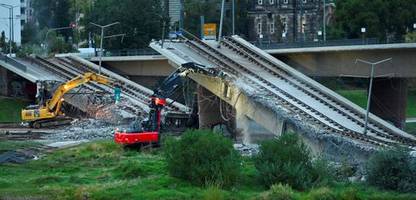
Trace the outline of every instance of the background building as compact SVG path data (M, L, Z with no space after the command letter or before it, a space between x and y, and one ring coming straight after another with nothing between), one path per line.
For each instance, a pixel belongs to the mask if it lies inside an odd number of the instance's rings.
M323 19L323 0L252 0L248 12L250 26L249 31L249 39L253 41L274 42L315 41L322 38L322 35L318 35L318 31L322 31ZM333 4L327 4L326 8L327 12L333 9Z
M26 4L28 0L0 0L0 4L5 4L14 6L13 7L13 26L12 33L10 33L10 14L9 9L3 6L0 6L0 33L4 31L6 37L6 41L9 41L9 37L13 41L19 46L21 43L21 37L22 23L24 23L28 20L26 13ZM25 5L24 9L22 9L23 4L24 5ZM33 13L32 11L31 14Z

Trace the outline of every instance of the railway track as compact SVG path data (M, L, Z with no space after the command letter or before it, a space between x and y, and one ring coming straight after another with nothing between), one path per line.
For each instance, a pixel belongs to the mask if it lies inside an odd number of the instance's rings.
M46 70L60 77L65 81L67 81L81 74L82 73L77 73L68 69L50 62L47 60L40 57L35 57L37 58L32 61L42 67ZM95 83L89 83L83 86L85 88L91 92L96 92L100 91L103 92L107 92L107 93L112 91L111 88L110 88L106 86L102 86ZM136 114L143 111L142 107L134 104L134 102L133 101L132 105L128 105L126 106L126 110L133 114Z
M352 108L344 103L328 95L323 92L318 88L314 87L297 77L292 75L289 73L276 66L268 60L250 49L244 46L237 41L233 37L228 37L223 40L223 44L235 52L238 53L242 52L242 54L254 64L259 67L263 69L274 76L282 80L287 84L289 84L293 87L301 91L305 94L317 101L324 104L332 111L344 116L353 123L362 129L364 129L365 123L365 115L360 113L356 110ZM410 139L387 129L383 127L378 123L371 119L368 126L369 130L368 134L390 139L390 140L399 141L404 144L416 144L410 142Z
M105 69L102 69L101 73L105 75L113 78L122 83L121 85L123 94L143 103L144 103L146 108L148 104L149 98L153 93L153 91L147 88L145 88L127 79ZM84 64L70 57L64 58L57 58L62 62L67 64L67 65L76 67L85 72L90 71L98 73L98 69L95 68L89 65ZM178 114L188 114L189 108L181 104L177 103L170 99L168 99L168 105L166 106L166 110L171 113Z
M223 48L219 49L196 38L191 39L184 37L185 44L202 56L221 67L223 70L236 77L241 77L246 81L256 90L267 94L269 98L289 108L295 113L300 114L305 118L313 123L318 124L327 132L335 133L355 139L381 146L388 146L396 144L403 144L409 146L416 146L414 140L392 132L382 127L378 123L371 122L367 136L358 131L363 128L363 116L336 99L332 98L319 90L287 72L284 71L269 61L248 48L244 47L232 38L226 38L221 42Z

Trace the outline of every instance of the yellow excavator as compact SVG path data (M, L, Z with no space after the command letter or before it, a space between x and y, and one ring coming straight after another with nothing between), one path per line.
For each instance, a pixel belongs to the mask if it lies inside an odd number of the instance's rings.
M62 105L64 101L63 95L75 88L79 86L87 83L91 81L102 84L111 86L115 83L108 77L93 73L88 72L84 74L76 77L60 85L55 91L51 98L45 101L41 101L38 105L31 105L22 110L21 115L23 121L28 122L30 127L37 128L45 127L50 126L55 126L65 124L70 122L69 120L61 110Z

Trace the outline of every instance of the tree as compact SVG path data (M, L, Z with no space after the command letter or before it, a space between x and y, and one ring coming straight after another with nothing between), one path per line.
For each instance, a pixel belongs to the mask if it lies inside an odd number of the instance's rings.
M71 7L71 5L68 0L37 0L33 1L33 5L35 12L35 16L39 25L39 29L49 28L68 27L73 18L71 16L69 12ZM62 30L60 33L64 35L66 41L71 36L72 32L71 30Z
M216 23L219 30L221 7L221 0L209 0L205 1L195 0L187 0L184 4L184 28L192 33L196 35L200 35L200 16L204 16L205 20L205 23ZM248 32L248 17L247 19L248 1L246 0L235 0L235 23L236 33L246 35ZM230 9L228 12L225 12L224 18L223 35L231 35L232 31L232 13ZM230 0L225 2L231 2Z
M104 45L106 49L135 48L140 48L147 47L151 39L157 39L161 38L163 10L161 5L162 0L125 0L121 1L115 0L102 0L94 2L94 6L87 13L85 19L81 22L86 28L84 35L85 38L89 32L99 34L99 29L89 24L91 22L103 25L118 21L120 24L115 27L107 28L105 31L105 35L121 34L122 33L126 34L126 36L123 43L120 42L120 38L114 38L106 39Z
M393 0L395 1L387 0L336 0L335 23L328 30L329 38L358 38L362 36L360 30L361 26L366 28L366 37L373 37L384 40L387 39L403 39L403 37L411 27L416 16L416 5L413 1L403 0Z
M4 51L2 52L5 52L6 46L6 41L5 32L3 31L1 32L0 41L0 49Z

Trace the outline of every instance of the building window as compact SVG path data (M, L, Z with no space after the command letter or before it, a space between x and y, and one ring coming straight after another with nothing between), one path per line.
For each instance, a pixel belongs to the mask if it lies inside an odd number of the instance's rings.
M284 5L285 4L288 4L288 0L283 0Z
M270 23L269 26L270 32L271 34L275 33L275 24L274 23Z
M259 22L257 24L257 33L260 34L262 33L262 24L263 23Z
M263 0L258 0L258 5L262 5L263 4Z
M274 4L274 0L269 0L270 5L273 5Z

